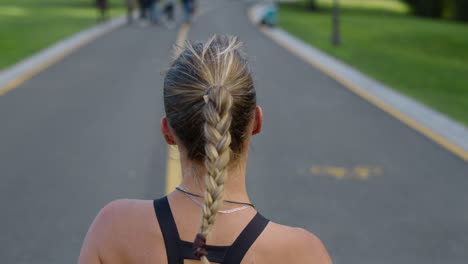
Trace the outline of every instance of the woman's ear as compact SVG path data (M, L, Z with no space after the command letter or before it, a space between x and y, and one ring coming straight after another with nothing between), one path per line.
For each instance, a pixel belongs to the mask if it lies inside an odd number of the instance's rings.
M263 121L263 111L261 107L257 105L255 109L254 120L252 135L255 135L260 133L262 129Z
M163 117L160 122L160 125L161 131L168 145L176 145L176 142L173 135L168 123L168 121L166 117Z

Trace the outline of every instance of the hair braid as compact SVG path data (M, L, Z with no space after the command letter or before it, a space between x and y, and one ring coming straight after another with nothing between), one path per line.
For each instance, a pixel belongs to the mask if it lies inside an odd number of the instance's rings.
M225 88L221 86L213 86L208 89L207 94L208 98L207 103L203 110L203 114L205 118L204 135L206 140L205 149L206 158L204 163L206 168L205 181L206 189L204 198L205 202L200 230L200 233L206 238L213 228L216 216L222 204L222 199L224 191L224 184L228 175L228 167L231 151L230 146L231 140L230 129L232 118L231 111L233 100L231 93ZM202 263L209 263L204 255L201 259Z
M208 264L206 245L206 239L212 231L217 214L223 202L224 185L228 176L228 167L238 159L245 146L245 139L248 135L247 127L253 116L256 103L256 96L250 71L245 55L242 50L242 43L234 36L215 36L204 42L187 42L185 47L176 59L166 75L164 85L164 101L166 113L169 123L182 143L188 159L204 164L206 171L204 176L205 188L205 204L202 210L202 219L199 232L194 241L194 255L200 258L203 264Z

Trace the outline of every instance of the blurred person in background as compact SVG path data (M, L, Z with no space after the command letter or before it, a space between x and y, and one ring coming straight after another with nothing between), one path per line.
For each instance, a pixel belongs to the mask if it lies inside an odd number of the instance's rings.
M140 14L140 26L147 26L149 22L153 22L154 16L153 11L155 0L139 0Z
M165 3L164 9L164 13L166 17L167 24L169 28L173 28L175 26L174 15L174 0L166 0Z
M107 19L107 18L108 0L96 0L96 5L99 10L98 22L99 21L103 21Z
M150 20L153 24L157 24L158 23L159 15L159 10L158 8L159 0L149 0L149 14Z
M190 23L192 15L194 14L195 10L195 0L182 0L183 18L184 23Z
M149 0L139 0L140 17L140 19L144 20L145 18L146 20L148 12L149 6Z
M264 7L262 11L262 16L260 22L261 25L266 25L272 27L273 27L277 24L278 16L278 9L277 4L275 0L271 0L271 1L267 3Z
M125 0L125 1L127 8L127 21L129 24L133 22L133 10L135 9L136 5L136 0Z

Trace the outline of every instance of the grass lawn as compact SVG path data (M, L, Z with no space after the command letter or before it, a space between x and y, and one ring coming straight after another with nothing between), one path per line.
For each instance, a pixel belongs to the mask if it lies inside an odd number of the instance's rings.
M418 18L408 15L408 9L401 1L391 0L341 0L342 5L341 20L342 40L343 44L337 48L330 45L331 25L331 0L318 0L321 10L317 12L310 12L305 9L303 2L286 3L280 4L280 26L301 39L355 67L366 74L435 109L468 126L468 24L461 24L445 20L431 20Z
M95 0L0 0L0 70L1 70L13 64L54 43L90 26L96 24L97 12L93 4ZM124 12L124 0L110 0L111 8L109 15L115 16Z

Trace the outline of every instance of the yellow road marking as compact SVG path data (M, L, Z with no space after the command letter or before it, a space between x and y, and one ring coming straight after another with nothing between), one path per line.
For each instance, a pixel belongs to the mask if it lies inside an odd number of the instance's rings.
M180 183L182 179L182 173L181 169L179 152L177 146L168 146L167 158L166 179L165 193L167 194L173 191ZM176 41L177 53L180 53L184 43L187 38L188 33L190 28L188 24L183 24L179 31L178 36Z
M284 48L329 76L342 85L367 101L371 103L413 129L417 131L459 157L466 162L468 162L468 151L467 151L424 126L418 122L392 107L386 104L379 99L365 92L352 83L341 77L331 70L327 69L318 61L307 56L300 51L295 49L283 41L275 37L273 33L269 30L264 28L259 28L262 32ZM253 6L249 11L249 12L252 23L255 23L252 16L253 12Z
M381 168L364 166L355 166L351 168L342 167L334 166L314 166L310 169L310 173L315 176L326 176L333 177L340 180L343 179L352 179L367 180L373 176L379 176L383 173Z
M37 66L29 71L28 71L16 79L9 82L4 86L0 88L0 96L4 95L10 91L16 88L23 83L34 76L39 73L61 60L75 51L79 49L103 35L109 32L115 28L111 28L99 34L97 34L91 38L84 41L78 45L70 48L42 63Z

